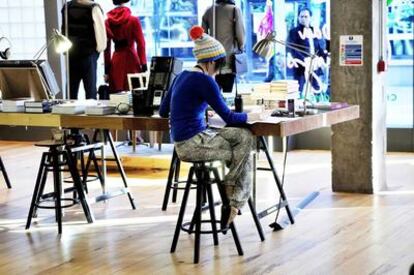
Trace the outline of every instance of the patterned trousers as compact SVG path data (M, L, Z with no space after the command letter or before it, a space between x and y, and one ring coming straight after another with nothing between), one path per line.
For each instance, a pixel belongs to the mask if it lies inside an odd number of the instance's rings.
M187 140L179 142L175 142L175 148L179 158L183 161L224 161L229 169L228 173L225 176L223 183L233 190L229 196L230 205L240 209L244 206L250 196L252 184L251 172L252 168L252 157L251 152L254 148L256 139L248 129L227 127L220 129L208 129Z

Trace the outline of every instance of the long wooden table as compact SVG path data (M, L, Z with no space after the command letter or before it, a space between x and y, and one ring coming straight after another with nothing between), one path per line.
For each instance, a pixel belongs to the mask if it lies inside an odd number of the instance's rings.
M76 115L50 114L16 113L0 113L0 125L19 126L61 127L66 128L82 128L103 129L126 130L138 130L169 131L168 119L157 117L138 117L131 115L114 115L98 116ZM251 129L256 136L275 136L284 137L340 123L359 118L359 106L353 105L341 109L329 111L324 111L314 115L310 115L303 117L281 121L277 118L272 118L265 122L257 122L252 125Z
M319 113L302 117L292 118L282 118L272 117L264 122L257 122L249 126L255 135L259 137L260 149L264 150L270 166L270 170L273 174L281 198L280 202L258 214L260 219L283 207L286 209L289 219L277 224L277 220L271 225L276 230L281 229L286 222L294 223L294 214L289 207L288 201L283 189L283 185L278 176L265 140L264 136L288 137L297 134L325 127L359 118L359 106L353 105L341 109L328 111L319 111ZM14 113L0 113L0 125L21 126L57 127L68 128L83 128L113 130L136 130L169 131L169 126L168 119L157 117L138 117L131 115L114 115L98 116L76 115L50 114ZM110 137L112 150L117 158L117 160L125 186L127 188L126 177L116 153L116 150ZM311 200L315 198L316 194L312 194L304 200L306 204ZM129 193L131 203L134 209L132 198ZM302 201L299 205L305 205ZM288 139L284 139L286 143Z

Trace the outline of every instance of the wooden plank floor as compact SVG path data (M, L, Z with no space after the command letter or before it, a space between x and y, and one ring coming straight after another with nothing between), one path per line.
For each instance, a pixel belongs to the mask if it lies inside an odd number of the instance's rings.
M414 154L392 153L387 156L387 169L389 190L376 195L369 195L334 193L330 192L330 153L325 151L294 151L289 154L286 181L286 190L292 204L297 203L299 199L315 189L322 194L297 216L296 224L280 232L273 232L267 225L272 222L274 214L262 220L267 241L261 243L247 208L236 221L245 256L238 256L230 233L220 236L220 245L214 248L211 236L202 236L200 264L192 265L194 237L181 233L175 255L169 252L178 211L178 204L171 204L166 212L160 211L166 172L140 171L128 173L131 190L136 199L138 210L131 210L126 196L116 198L104 203L99 203L91 206L97 222L88 225L79 206L65 210L62 236L58 239L53 210L40 210L39 217L28 232L24 228L42 149L33 147L31 143L1 141L0 151L14 188L9 191L0 175L0 274L227 274L408 274L409 267L414 261ZM260 171L258 182L258 208L269 206L275 198L275 188L268 173ZM114 188L121 185L119 178L111 174L109 188ZM100 188L98 183L90 183L91 194L98 194ZM281 154L276 152L275 157L280 164ZM192 196L189 207L190 214L194 201Z

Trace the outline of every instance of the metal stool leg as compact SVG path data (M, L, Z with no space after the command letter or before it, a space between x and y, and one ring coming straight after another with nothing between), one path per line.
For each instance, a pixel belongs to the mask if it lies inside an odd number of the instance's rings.
M191 234L193 232L196 221L196 213L197 209L195 207L194 211L189 227L188 235L189 234ZM200 185L202 181L200 177L202 176L197 176L197 171L198 173L200 168L197 167L196 170L196 178L197 186L199 183ZM203 190L203 205L205 202L205 193ZM197 204L197 201L196 202Z
M196 209L194 209L194 212L190 223L189 228L188 234L191 234L193 232L195 224L196 220L195 222L196 213Z
M36 201L36 205L38 205L44 192L45 184L46 186L47 176L49 171L48 170L47 165L44 164L48 162L51 163L51 157L49 153L46 153L45 160L43 167L43 171L41 177L40 190L37 195ZM37 217L37 213L38 207L35 207L32 216L33 218Z
M79 152L81 164L82 178L82 182L83 188L84 188L86 193L88 193L87 179L88 177L88 170L89 168L87 164L85 164L84 155L84 153L83 152ZM88 163L89 161L89 156L87 161Z
M201 227L201 207L203 200L203 194L204 192L203 183L201 183L202 177L202 175L197 175L198 182L197 185L196 205L195 218L195 235L194 256L194 263L198 263L199 261L200 247ZM202 174L200 170L198 174Z
M229 227L233 236L234 241L235 245L236 243L237 251L241 257L243 254L243 250L240 243L239 236L237 233L236 227L234 226L234 222L232 222ZM217 184L217 187L219 191L221 198L222 202L225 204L229 203L226 195L226 191L224 189L224 185L222 184ZM226 234L224 230L222 234Z
M41 194L39 194L42 178L42 176L44 172L44 162L46 157L46 153L42 154L41 160L38 172L34 190L30 207L27 220L25 229L29 229L31 224L32 216L33 218L34 210L36 209L36 205L38 198Z
M231 222L230 227L230 228L232 232L233 238L237 248L238 254L239 255L241 256L244 255L243 249L242 249L238 235L237 231L233 222L232 224Z
M58 225L58 233L61 234L62 232L62 217L61 196L61 180L59 168L59 154L56 148L52 148L51 154L52 154L53 176L54 183L55 203L55 208L56 218Z
M5 181L8 188L9 189L13 188L12 187L9 179L8 176L7 172L5 168L2 160L0 156L0 170L2 173Z
M84 212L88 223L91 223L95 220L91 211L85 195L81 181L81 179L78 172L75 161L73 158L72 154L69 149L66 153L67 162L72 179L75 187Z
M178 185L177 183L179 180L180 166L181 162L178 157L176 154L176 158L177 157L175 168L174 175L174 186L175 188L173 189L172 202L174 202L174 204L177 200L178 189Z
M174 148L169 171L168 178L166 186L163 200L162 209L164 211L167 209L169 197L172 185L174 175L176 166L178 161L178 157L176 152Z
M205 186L207 193L208 203L210 211L211 223L211 225L213 233L214 245L216 246L219 244L218 237L216 219L214 205L214 201L213 194L211 186L211 184L207 183Z
M194 168L192 167L191 167L189 172L188 179L186 185L180 210L174 235L172 245L170 251L171 253L175 252L179 236L181 230L181 226L183 221L186 206L192 182L192 177L194 172Z
M229 226L233 236L234 242L235 242L238 253L240 256L244 254L239 239L235 226L233 221ZM225 193L224 186L221 184L217 184L221 198L223 202L224 203L228 203L228 200ZM225 234L225 232L222 233Z
M96 172L101 185L103 191L104 185L104 183L101 171L100 170L97 160L94 150L91 150L90 152L90 156L88 160L92 159L92 161L94 165L95 171ZM89 166L87 166L87 169L89 169ZM90 162L89 160L89 164L90 166Z

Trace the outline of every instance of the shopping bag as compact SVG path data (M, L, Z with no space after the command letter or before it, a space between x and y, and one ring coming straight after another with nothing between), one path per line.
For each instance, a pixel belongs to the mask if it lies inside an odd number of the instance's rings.
M238 53L234 53L233 56L233 71L237 74L243 74L248 72L247 55L245 52L240 52Z

